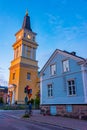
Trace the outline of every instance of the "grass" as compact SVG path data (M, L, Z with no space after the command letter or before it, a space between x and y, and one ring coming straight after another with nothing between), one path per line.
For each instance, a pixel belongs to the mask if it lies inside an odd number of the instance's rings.
M30 117L29 114L26 114L21 117L25 118L29 118Z
M0 110L24 110L25 109L25 105L1 105L0 108Z

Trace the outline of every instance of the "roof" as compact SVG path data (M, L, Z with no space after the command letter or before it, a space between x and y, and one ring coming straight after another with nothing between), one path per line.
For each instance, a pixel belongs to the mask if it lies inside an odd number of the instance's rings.
M22 24L22 29L26 29L30 31L32 31L30 23L30 16L29 18L28 13L26 13L26 15L24 17L23 26Z
M8 91L8 87L6 86L0 86L0 92L3 92L7 93Z
M2 87L3 89L5 88L9 89L8 88L7 86L0 86L0 90Z
M41 70L40 73L44 71L47 66L54 57L55 55L59 53L60 54L70 57L78 62L84 63L82 62L86 61L86 59L76 55L76 52L70 52L63 50L65 51L58 49L56 49L50 57L46 63Z

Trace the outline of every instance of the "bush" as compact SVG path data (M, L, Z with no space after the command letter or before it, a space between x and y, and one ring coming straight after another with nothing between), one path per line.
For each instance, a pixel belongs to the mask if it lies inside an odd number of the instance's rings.
M3 104L4 102L2 97L0 97L0 104Z
M8 105L2 105L4 106L0 107L0 109L7 110L24 110L25 109L25 105L17 105L19 104L15 105L10 105L6 104Z
M29 118L30 117L29 114L26 114L21 117L25 118Z

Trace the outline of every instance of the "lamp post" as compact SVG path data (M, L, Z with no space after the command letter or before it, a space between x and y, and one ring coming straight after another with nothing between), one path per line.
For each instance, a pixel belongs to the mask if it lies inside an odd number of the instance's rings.
M35 99L36 101L36 97L35 95L34 102L34 110L36 107L36 102Z
M27 106L28 100L29 102L32 95L32 88L31 90L30 86L27 85L24 89L24 93L26 94L25 101L26 109L25 113L27 113Z

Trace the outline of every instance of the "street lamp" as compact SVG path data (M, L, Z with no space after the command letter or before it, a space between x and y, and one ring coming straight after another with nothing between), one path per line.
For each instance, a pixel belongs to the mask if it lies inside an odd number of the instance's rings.
M35 99L36 101L36 97L35 95L34 102L34 110L36 108L36 104Z

